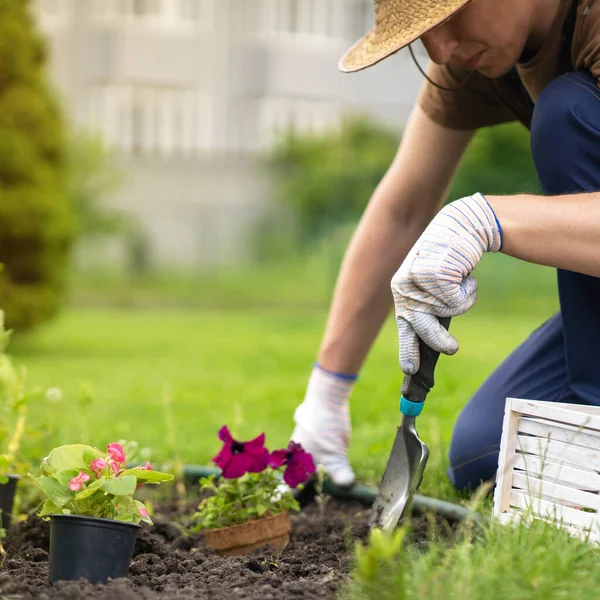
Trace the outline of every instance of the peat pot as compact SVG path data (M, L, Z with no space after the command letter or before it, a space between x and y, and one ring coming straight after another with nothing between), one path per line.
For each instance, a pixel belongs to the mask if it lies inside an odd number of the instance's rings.
M0 504L1 516L1 527L7 531L11 522L15 494L17 483L21 476L11 475L6 475L8 478L8 482L0 485Z
M289 542L291 527L289 510L273 516L249 521L239 525L215 529L207 529L204 533L204 541L215 550L219 556L238 556L247 554L257 548L268 545L272 546L277 550L281 549Z
M104 583L111 579L126 577L131 560L137 535L141 525L113 520L75 515L52 515L50 519L50 535L49 570L51 583L63 580L77 580L83 577L92 583Z

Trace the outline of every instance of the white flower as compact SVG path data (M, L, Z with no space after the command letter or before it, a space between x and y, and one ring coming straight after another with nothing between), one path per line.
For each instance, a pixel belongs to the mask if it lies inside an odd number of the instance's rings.
M51 387L46 390L45 397L46 401L52 403L59 403L62 399L62 389L55 387Z

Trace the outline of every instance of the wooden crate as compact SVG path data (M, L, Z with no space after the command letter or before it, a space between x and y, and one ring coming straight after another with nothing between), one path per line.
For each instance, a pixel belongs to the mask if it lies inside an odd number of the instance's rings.
M595 407L508 398L506 403L494 500L494 517L503 523L521 520L542 519L565 529L575 536L595 542L600 542L600 407Z

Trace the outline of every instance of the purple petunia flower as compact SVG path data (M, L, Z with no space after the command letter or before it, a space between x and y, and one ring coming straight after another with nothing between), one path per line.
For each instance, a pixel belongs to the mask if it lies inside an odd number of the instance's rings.
M227 426L223 426L218 433L219 439L225 443L219 453L211 460L221 468L223 477L230 479L238 478L248 472L255 473L261 472L268 466L269 460L269 453L268 449L264 447L265 437L264 432L253 440L246 442L239 442L233 438Z
M276 450L271 454L269 462L271 467L276 468L286 466L283 477L284 482L293 488L307 480L309 476L315 472L316 468L311 454L305 451L301 444L291 441L290 440L287 449Z

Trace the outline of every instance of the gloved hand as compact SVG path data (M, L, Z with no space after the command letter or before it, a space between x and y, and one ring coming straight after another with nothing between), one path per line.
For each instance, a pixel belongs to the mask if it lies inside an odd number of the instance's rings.
M312 454L315 463L323 465L327 474L337 485L348 486L354 482L355 476L348 459L348 447L351 431L348 399L357 376L334 374L315 366L310 378L303 403L298 406L294 415L296 426L290 439L301 444L306 451Z
M498 252L502 246L502 233L500 225L492 208L482 194L478 193L447 204L431 222L413 247L391 281L399 339L400 365L405 376L401 391L406 392L411 376L416 373L420 365L418 341L419 337L430 347L444 354L454 354L458 349L458 341L440 325L437 317L453 317L463 314L473 306L477 299L477 283L471 273L485 252Z

